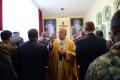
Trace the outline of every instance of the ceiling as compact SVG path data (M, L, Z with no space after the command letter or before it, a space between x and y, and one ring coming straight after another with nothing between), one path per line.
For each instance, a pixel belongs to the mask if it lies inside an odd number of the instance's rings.
M33 0L34 4L38 6L42 11L44 16L84 16L84 15L94 3L96 0ZM61 8L64 8L63 12L62 10L61 12Z

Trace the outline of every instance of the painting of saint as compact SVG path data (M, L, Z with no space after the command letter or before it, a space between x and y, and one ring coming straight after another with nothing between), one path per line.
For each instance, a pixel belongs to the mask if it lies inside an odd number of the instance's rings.
M72 18L71 21L71 34L73 38L75 38L79 36L79 32L83 29L82 25L83 27L83 19L81 18Z
M44 31L48 33L49 37L53 35L52 34L56 32L55 28L56 26L56 20L54 19L44 19Z

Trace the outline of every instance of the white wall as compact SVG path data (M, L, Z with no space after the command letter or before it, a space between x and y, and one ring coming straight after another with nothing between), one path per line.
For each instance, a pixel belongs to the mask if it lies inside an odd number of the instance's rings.
M29 29L34 28L38 29L39 31L38 27L39 29L38 18L38 8L33 4L32 0L3 0L3 29L6 30L11 30L13 32L15 31L19 31L21 36L23 37L25 41L28 40L27 33Z

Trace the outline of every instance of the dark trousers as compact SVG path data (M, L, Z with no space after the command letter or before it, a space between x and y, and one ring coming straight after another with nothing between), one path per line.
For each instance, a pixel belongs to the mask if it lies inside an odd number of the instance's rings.
M79 69L78 80L85 80L86 72L87 72L87 68L85 67L80 66L82 67Z

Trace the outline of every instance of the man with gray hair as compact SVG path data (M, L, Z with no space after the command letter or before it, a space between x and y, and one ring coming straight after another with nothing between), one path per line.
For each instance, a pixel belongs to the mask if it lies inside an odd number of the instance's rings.
M12 39L12 43L17 46L18 46L22 43L24 42L22 37L20 37L20 33L18 32L13 32Z
M47 32L42 32L42 38L43 39L39 40L40 43L46 46L49 44L49 40L48 36L49 36Z
M59 39L55 39L52 44L53 44L53 49L52 49L53 51L49 54L50 56L51 57L49 62L51 62L49 65L49 80L77 80L76 64L75 57L76 59L75 48L76 48L74 43L73 41L66 38L67 32L67 30L63 27L62 26L59 30Z

